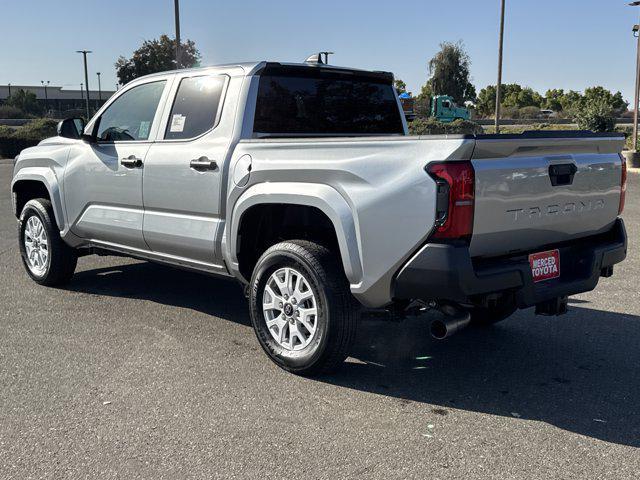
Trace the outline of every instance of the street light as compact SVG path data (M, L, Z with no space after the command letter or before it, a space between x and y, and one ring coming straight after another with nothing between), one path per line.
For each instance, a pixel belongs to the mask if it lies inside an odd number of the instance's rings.
M48 101L47 86L51 83L47 79L46 84L44 80L41 80L41 84L44 86L45 100L45 111L48 111Z
M500 26L499 41L498 64L498 74L496 92L495 119L495 133L499 134L499 127L500 109L501 97L500 92L502 80L503 47L504 31L505 9L505 0L501 0L501 15Z
M180 41L180 30L179 7L179 0L174 0L175 24L176 51L175 52L176 66L176 70L180 68L180 53L181 48Z
M11 97L11 83L8 83L8 97Z
M96 72L98 79L98 97L99 95L98 102L99 102L98 105L102 104L101 103L101 83L100 78L101 72Z
M81 102L84 101L84 93L83 88L83 84L81 81L80 85L81 101Z
M634 36L638 38L637 43L637 50L636 73L635 89L634 112L634 123L633 127L632 148L633 152L637 152L638 130L638 107L640 100L640 35L638 32L638 25L635 25L633 29ZM630 6L640 6L640 1L634 1L628 4Z
M87 66L87 54L93 52L86 50L79 50L75 53L83 53L84 67L85 78L86 94L86 109L87 121L90 117L89 93L88 71Z

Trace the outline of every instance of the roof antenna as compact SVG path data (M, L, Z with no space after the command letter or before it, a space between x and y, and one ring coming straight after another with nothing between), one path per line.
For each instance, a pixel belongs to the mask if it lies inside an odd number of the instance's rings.
M317 53L310 56L305 60L305 63L309 63L322 64L324 63L322 59L322 55L321 53Z
M325 56L325 60L324 63L328 65L329 63L329 55L335 54L333 53L335 52L328 51L324 51L319 53L320 55L324 55Z
M330 55L334 54L334 52L324 51L316 54L314 54L308 57L305 61L305 63L326 64L328 64L328 60L329 56ZM322 58L322 57L324 54L324 62Z

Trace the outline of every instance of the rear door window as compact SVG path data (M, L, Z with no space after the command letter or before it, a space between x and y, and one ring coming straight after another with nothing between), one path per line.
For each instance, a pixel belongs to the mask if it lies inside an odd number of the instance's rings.
M164 139L187 139L199 136L214 127L220 106L227 76L221 75L215 76L202 76L183 78L180 82L167 124Z

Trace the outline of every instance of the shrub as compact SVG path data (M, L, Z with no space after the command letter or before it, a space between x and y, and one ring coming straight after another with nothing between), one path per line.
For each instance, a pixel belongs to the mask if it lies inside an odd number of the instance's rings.
M456 120L450 123L444 123L432 117L425 118L419 117L408 124L410 134L415 135L455 134L480 134L484 132L481 126L474 122L466 120Z
M520 108L519 113L520 118L523 118L530 119L539 117L540 113L540 108L539 108L535 106L528 106Z
M45 138L56 136L57 123L55 120L44 118L40 118L32 121L23 126L17 133L20 137L30 139L37 139L38 142Z
M57 123L54 120L41 118L31 121L21 128L17 129L13 129L6 127L0 129L0 157L11 158L15 157L23 149L36 145L42 140L56 135L56 127Z
M516 119L520 118L520 111L518 107L501 105L501 111L500 116L501 118L512 119ZM494 117L495 119L495 114Z
M574 126L566 124L559 124L540 123L536 124L517 126L505 126L501 125L500 130L500 134L520 134L525 131L536 130L575 130ZM485 128L485 133L490 134L495 134L495 127L492 125Z
M20 109L13 106L7 105L0 105L0 118L5 119L18 119L27 118L27 115Z
M615 119L613 109L604 99L596 99L595 100L582 102L575 110L574 117L574 121L578 124L578 128L582 130L589 130L595 132L610 132L614 130L615 124Z

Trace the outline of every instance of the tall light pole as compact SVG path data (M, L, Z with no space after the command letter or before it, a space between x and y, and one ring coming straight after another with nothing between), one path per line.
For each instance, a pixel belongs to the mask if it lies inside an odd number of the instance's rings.
M179 0L174 0L175 22L175 29L176 49L175 53L176 65L176 69L180 68L181 46L180 39L180 29L179 6Z
M640 102L640 32L638 29L638 25L635 25L633 31L638 40L637 41L636 77L635 86L634 115L634 120L632 142L632 150L637 153L638 129L638 106ZM635 1L628 4L631 6L640 6L640 1Z
M505 0L501 0L501 13L500 26L499 41L498 64L498 74L496 90L495 120L495 131L497 135L499 133L500 105L501 101L501 97L500 93L502 80L503 47L504 31L505 9Z
M11 83L8 83L8 97L11 97Z
M87 54L93 52L86 50L78 50L77 53L83 53L84 67L85 80L86 94L86 108L87 122L90 118L89 89L88 72L87 63Z
M101 72L96 72L98 79L98 105L102 104L101 103L101 80L100 78Z
M48 99L47 86L51 83L47 79L46 84L44 80L41 80L41 84L44 86L45 100L45 111L48 111Z
M80 85L81 101L81 102L84 101L84 95L83 84L81 81Z

